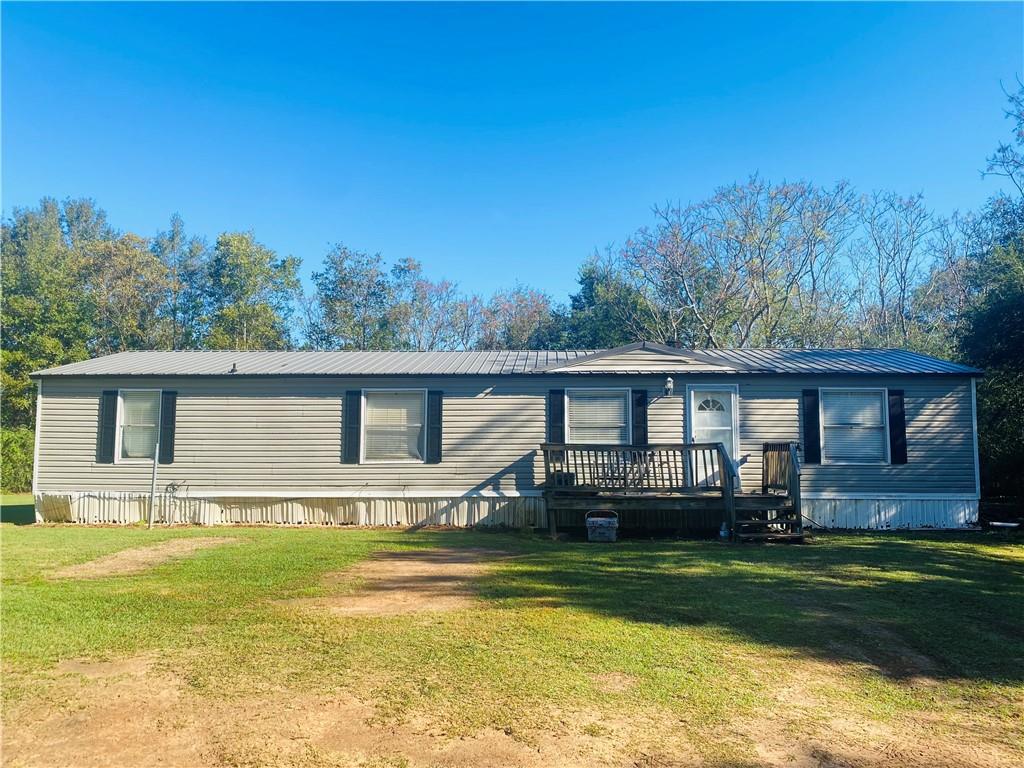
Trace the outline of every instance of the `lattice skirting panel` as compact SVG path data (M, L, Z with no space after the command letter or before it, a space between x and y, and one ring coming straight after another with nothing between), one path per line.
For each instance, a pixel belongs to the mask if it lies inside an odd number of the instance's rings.
M192 524L201 525L242 524L397 526L437 525L461 527L484 526L518 528L546 525L543 499L539 497L489 496L348 498L268 498L177 496L158 494L155 499L154 518L158 524ZM35 502L37 520L44 522L69 522L89 524L134 524L148 519L150 499L148 494L121 492L70 492L36 494Z
M878 530L924 528L964 528L976 525L978 518L978 500L965 497L898 498L810 498L802 498L802 508L805 518L805 525L812 527L847 529L871 529Z

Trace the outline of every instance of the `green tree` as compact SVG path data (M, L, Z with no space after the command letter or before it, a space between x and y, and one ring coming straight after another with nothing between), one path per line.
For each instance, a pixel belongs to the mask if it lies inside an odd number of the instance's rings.
M88 290L96 310L96 325L91 347L94 354L101 355L131 350L152 349L158 345L159 321L158 313L169 284L168 269L151 251L147 242L136 235L129 234L97 243L93 249Z
M14 210L10 219L3 223L0 241L3 257L0 321L2 328L2 427L31 426L34 421L34 386L27 376L31 371L89 358L95 333L96 304L85 288L93 271L95 250L110 234L104 214L89 200L71 200L60 203L47 197L37 208Z
M657 309L647 298L640 283L612 259L593 256L580 267L578 277L579 291L570 297L569 315L565 318L566 330L566 347L578 349L592 349L609 348L639 341L664 341L658 334Z
M398 336L395 329L396 315L394 288L385 269L381 255L352 250L340 243L332 248L325 258L322 270L313 273L312 278L316 289L307 324L307 344L316 349L349 349L360 350L397 348Z
M204 321L205 286L209 256L207 247L201 239L187 236L181 217L176 214L171 217L169 229L159 233L152 239L151 252L165 267L167 278L158 312L160 323L157 342L160 347L170 349L200 349L205 334Z
M1024 495L1024 478L1019 463L1024 453L1024 250L999 245L995 247L978 268L986 289L981 298L968 310L958 344L962 360L982 369L986 375L977 384L979 445L984 493L996 495Z
M218 237L208 267L206 322L209 328L204 345L211 349L286 349L292 346L289 322L299 289L298 269L299 260L293 257L280 258L271 250L257 242L252 233L224 233Z
M2 472L2 489L10 492L21 492L31 490L34 455L34 428L27 426L0 429L0 468Z

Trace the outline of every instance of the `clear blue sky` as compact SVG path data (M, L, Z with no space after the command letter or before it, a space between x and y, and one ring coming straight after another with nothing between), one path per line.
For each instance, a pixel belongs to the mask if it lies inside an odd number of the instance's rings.
M307 277L332 242L423 261L430 276L455 278L467 289L486 293L521 280L564 298L573 288L577 264L595 248L620 241L649 221L653 203L696 200L755 171L773 180L805 178L823 184L846 178L864 191L882 187L923 194L939 212L978 207L998 186L978 178L985 156L1010 133L1000 86L1024 74L1024 4L688 5L398 5L310 4L29 5L4 2L2 8L3 210L35 204L41 196L93 196L117 227L151 235L177 210L190 230L211 239L220 231L253 229L262 243L302 258Z

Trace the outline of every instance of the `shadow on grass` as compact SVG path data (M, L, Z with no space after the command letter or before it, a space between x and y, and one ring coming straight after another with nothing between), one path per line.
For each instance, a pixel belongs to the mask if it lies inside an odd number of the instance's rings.
M542 548L499 568L481 583L484 597L518 607L566 607L620 619L671 627L713 627L733 637L829 661L866 665L895 681L965 679L1013 684L1024 679L1024 561L1010 555L1021 540L997 535L947 535L852 534L823 536L814 544L803 546L737 546L706 542L623 542L612 546L573 544Z
M0 504L0 523L11 523L15 525L27 525L35 523L35 511L33 502L30 500L26 503L6 503Z

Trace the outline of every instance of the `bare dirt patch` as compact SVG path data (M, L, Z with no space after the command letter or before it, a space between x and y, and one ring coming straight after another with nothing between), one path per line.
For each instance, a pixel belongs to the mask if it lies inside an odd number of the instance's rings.
M635 676L615 671L592 675L591 678L596 688L603 693L622 693L629 690L635 686L637 682Z
M640 719L612 717L595 712L552 712L545 730L483 728L471 734L450 733L446 722L422 712L399 721L382 721L375 701L342 690L318 696L297 691L272 689L251 697L206 698L190 690L183 677L148 655L121 660L64 662L44 683L48 694L33 703L19 703L7 712L3 740L3 764L12 768L59 766L119 766L141 768L160 766L275 766L329 768L364 766L419 768L562 768L697 765L694 752L670 719L649 711Z
M1000 728L992 721L979 727L960 715L942 717L926 711L915 712L894 720L868 718L851 708L844 698L835 695L835 689L843 687L845 676L853 670L849 665L824 661L803 660L795 666L788 682L779 681L774 688L775 707L771 707L760 716L745 718L732 732L749 743L759 757L756 765L768 768L1006 768L1024 765L1024 754L1010 750L996 738ZM915 678L902 682L909 688L920 684ZM874 665L865 661L864 668Z
M91 679L112 679L124 676L133 677L141 677L147 675L152 665L151 657L142 655L125 659L107 660L81 659L71 659L60 662L56 668L57 674L76 674Z
M713 734L699 728L704 739L749 747L735 757L704 758L690 736L686 722L654 705L630 711L614 706L591 710L556 710L545 713L543 728L482 728L470 734L450 730L446 721L430 712L411 712L402 720L383 720L373 695L340 690L318 694L292 689L269 688L241 697L206 696L192 689L169 659L148 655L108 661L68 660L39 681L41 697L17 702L4 713L3 764L12 768L57 766L153 768L157 766L286 766L290 768L394 768L584 768L677 768L738 766L764 768L1002 768L1021 764L1020 752L991 742L988 727L972 728L970 723L933 721L925 714L886 724L855 718L802 683L833 671L825 666L799 669L788 687L779 689L778 706L765 712L764 720L739 718Z
M149 655L111 661L76 660L62 663L51 678L44 681L46 695L39 700L15 706L6 713L3 737L3 765L18 768L32 766L196 766L205 764L201 747L203 738L193 730L196 723L177 675L156 669Z
M201 549L221 546L238 540L230 537L197 537L175 539L148 546L123 550L83 563L67 566L50 573L50 579L92 579L135 574L149 569L169 560L185 557Z
M291 605L317 608L345 616L385 616L425 612L445 612L471 607L476 596L471 583L494 561L510 557L507 552L475 548L437 548L428 550L383 552L347 570L326 575L324 582L329 587L359 585L355 591L343 594L286 601Z

